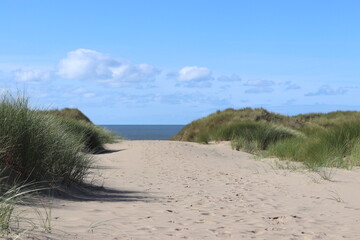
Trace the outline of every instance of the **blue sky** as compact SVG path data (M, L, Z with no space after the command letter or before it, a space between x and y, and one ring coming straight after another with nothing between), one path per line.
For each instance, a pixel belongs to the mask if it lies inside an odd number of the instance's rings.
M305 0L298 1L254 0L226 0L222 1L208 0L172 0L90 1L2 0L0 6L0 91L10 91L25 90L30 99L31 105L38 108L78 107L97 124L185 124L216 111L228 108L261 107L277 112L290 115L311 112L324 112L338 110L360 110L360 104L357 100L360 93L360 28L359 1Z

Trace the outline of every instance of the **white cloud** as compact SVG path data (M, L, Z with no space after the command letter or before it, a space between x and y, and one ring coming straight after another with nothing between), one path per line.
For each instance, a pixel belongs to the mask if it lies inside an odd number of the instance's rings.
M107 79L103 82L108 82L110 85L115 86L127 85L132 83L136 83L146 81L153 80L154 78L159 72L156 68L150 65L146 64L132 65L134 64L125 64L115 67L111 67L110 69L112 73L111 79Z
M192 66L186 66L179 70L178 75L178 80L183 82L196 81L203 81L210 80L212 77L212 73L210 69L204 67Z
M38 83L46 81L50 79L51 74L49 71L45 71L37 69L25 70L20 69L13 72L13 76L15 80L15 81L19 82Z
M151 81L160 71L153 66L148 64L133 64L121 59L117 59L107 54L105 54L92 50L86 49L78 49L68 53L66 58L62 59L59 64L58 71L59 76L67 79L90 80L95 80L107 83L112 86L124 86L145 81Z
M184 85L188 87L206 87L210 86L210 81L213 79L211 70L205 67L191 66L187 66L182 68L181 68L176 75L179 83Z
M69 79L89 79L107 78L111 77L111 71L109 70L109 66L116 66L118 61L114 61L109 55L107 55L97 52L93 50L83 49L78 49L68 53L66 58L62 59L59 64L58 74L62 77Z

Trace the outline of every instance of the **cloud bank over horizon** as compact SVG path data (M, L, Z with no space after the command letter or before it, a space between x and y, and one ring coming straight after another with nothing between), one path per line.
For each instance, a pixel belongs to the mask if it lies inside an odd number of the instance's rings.
M61 107L97 108L99 113L99 108L110 103L116 108L133 109L139 110L160 108L174 115L179 114L178 109L185 111L189 109L204 109L208 112L226 108L257 107L280 109L287 106L294 108L298 105L318 105L339 102L336 96L351 97L351 88L345 86L333 86L321 84L306 84L297 80L286 80L282 77L278 79L273 76L268 79L260 77L240 77L241 73L219 73L205 66L191 65L179 66L176 71L146 63L135 64L128 60L90 49L80 48L66 53L64 57L53 63L54 68L20 66L8 73L10 84L13 88L25 85L31 97L43 103L50 103L54 106ZM320 97L327 97L327 101L321 101ZM347 101L340 101L341 105ZM2 73L7 71L3 68Z

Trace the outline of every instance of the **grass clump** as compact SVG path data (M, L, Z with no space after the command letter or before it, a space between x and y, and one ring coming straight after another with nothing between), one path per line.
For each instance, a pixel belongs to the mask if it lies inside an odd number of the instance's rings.
M17 204L23 203L23 199L28 195L32 193L44 189L32 183L15 184L10 187L7 183L7 177L2 177L0 180L1 191L0 192L0 235L6 235L10 233L12 224L17 222L18 220L14 214L15 209Z
M30 181L34 180L39 181L50 181L81 182L86 175L92 161L90 155L84 154L87 152L95 152L103 149L103 144L115 141L116 135L87 121L77 120L67 117L63 117L43 111L33 110L29 109L27 98L22 96L14 97L8 94L2 96L0 100L0 168L6 168L11 169L12 173Z
M242 131L239 131L238 135L232 141L232 146L237 150L244 149L251 153L255 152L259 150L266 150L269 145L276 144L278 141L296 137L301 138L305 137L299 132L286 127L276 125L261 123L257 123L249 126L253 128L248 128Z
M281 159L287 159L304 162L309 168L326 167L335 167L348 168L355 165L359 165L360 161L360 121L352 121L342 121L331 128L308 132L306 139L301 139L295 138L288 141L282 141L274 145L269 148L269 154L280 158Z
M352 111L339 111L327 113L318 113L302 114L294 116L286 116L270 112L262 108L251 109L251 108L238 109L240 110L227 109L223 111L218 111L204 118L194 121L182 129L172 140L189 141L204 143L212 141L231 141L233 149L246 151L252 153L258 153L260 152L266 156L273 156L282 159L304 162L310 168L315 169L319 167L337 167L348 168L355 165L360 165L360 112Z
M288 126L297 124L295 120L291 122L291 118L289 117L274 113L272 113L262 108L253 109L247 108L236 110L230 108L223 111L218 111L206 117L192 122L183 128L177 135L172 138L174 140L200 142L207 139L203 136L205 136L212 132L216 129L222 126L234 124L243 123L265 122L272 123L278 125Z
M61 110L55 110L37 111L45 115L49 115L56 116L59 121L60 125L64 128L65 131L71 133L76 138L84 143L84 147L83 151L91 153L99 152L103 150L103 144L108 143L112 143L121 138L114 133L101 127L94 125L87 116L77 109L65 108Z
M89 169L92 165L92 157L88 154L102 150L104 143L114 142L117 138L115 134L93 124L82 117L78 120L79 112L73 116L70 114L62 115L47 111L32 110L28 106L28 99L23 96L19 96L15 97L9 94L5 94L0 97L0 217L0 229L3 233L8 232L15 207L22 200L23 196L35 191L44 190L44 188L34 188L34 182L41 183L41 186L55 187L61 184L82 183L87 175Z
M80 153L84 147L82 140L70 132L64 130L62 126L62 120L52 115L39 113L28 108L28 102L26 98L22 97L15 98L10 96L3 96L0 102L0 153L0 166L9 168L25 179L34 180L51 180L62 179L68 181L74 181L81 182L91 164L91 160L89 156Z
M103 144L108 143L114 143L118 138L115 133L109 131L101 127L95 125L89 122L81 121L76 120L67 118L60 118L59 121L60 124L65 131L70 133L79 141L83 143L83 151L91 153L95 153L104 150Z
M202 143L207 143L211 141L231 141L233 149L242 150L253 153L258 151L265 150L269 145L281 140L297 136L302 138L303 134L301 132L282 126L273 124L269 124L264 122L233 122L225 124L216 126L211 129L207 133L203 134L196 138L196 141Z
M78 109L74 108L66 108L59 110L57 109L53 110L49 110L43 111L41 112L48 114L52 114L52 115L68 119L79 120L86 122L91 123L91 120L83 113Z

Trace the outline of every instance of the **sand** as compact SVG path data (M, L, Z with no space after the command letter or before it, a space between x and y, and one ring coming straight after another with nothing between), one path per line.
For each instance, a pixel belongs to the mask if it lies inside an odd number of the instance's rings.
M44 208L39 203L39 208L43 215L41 219L31 208L21 214L36 223L38 228L32 231L33 236L38 233L39 238L58 239L288 239L353 239L360 240L360 170L325 169L318 173L301 170L297 164L279 164L271 159L258 160L251 154L232 150L228 142L205 145L185 142L165 141L125 141L105 146L111 151L94 156L97 166L88 179L100 187L85 194L64 196L64 199L54 199L51 203L44 201ZM51 227L52 234L43 233L46 226ZM46 213L51 213L50 221L40 221L45 219ZM27 233L23 233L19 239L26 239Z

